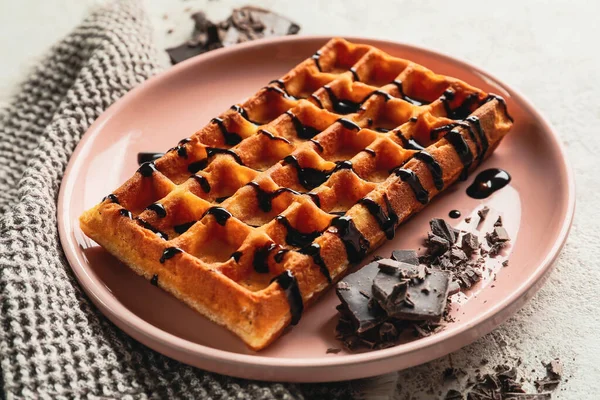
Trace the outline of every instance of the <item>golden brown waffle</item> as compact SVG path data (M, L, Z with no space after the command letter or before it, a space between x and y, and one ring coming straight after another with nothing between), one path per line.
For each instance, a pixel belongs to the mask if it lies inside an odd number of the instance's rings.
M82 231L141 275L168 291L205 316L235 332L254 350L262 349L278 337L286 326L298 323L303 309L328 287L385 240L393 238L396 226L426 205L432 197L477 166L494 149L513 124L503 100L456 79L436 74L420 65L391 56L371 46L351 43L335 38L280 79L270 83L245 102L232 107L188 139L183 140L154 163L144 163L132 178L81 217Z

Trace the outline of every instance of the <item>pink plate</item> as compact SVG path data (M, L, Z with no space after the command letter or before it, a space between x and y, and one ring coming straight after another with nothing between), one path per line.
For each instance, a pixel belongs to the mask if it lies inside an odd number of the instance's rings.
M259 353L251 352L232 334L202 317L166 293L136 275L83 235L78 224L79 215L117 187L136 171L136 154L141 151L163 151L200 128L214 116L253 93L269 81L282 75L325 43L328 38L299 36L257 41L211 52L184 62L145 82L111 106L88 130L69 163L61 188L58 205L58 218L62 245L74 272L85 291L101 311L120 328L142 343L170 357L210 371L251 379L303 382L331 381L368 377L421 364L459 349L492 330L519 309L541 287L568 234L574 210L574 182L559 140L547 121L521 94L480 69L461 61L424 49L392 42L354 38L349 40L372 44L393 55L413 60L437 72L460 78L478 87L504 96L515 122L514 128L494 154L480 169L499 166L512 174L511 184L483 201L470 199L464 191L473 178L455 185L397 231L396 239L383 246L376 254L389 255L392 249L418 247L428 228L428 220L433 217L447 217L449 210L458 209L464 217L472 215L484 204L493 209L486 223L491 225L500 214L512 238L512 245L495 263L491 263L482 283L466 294L453 297L453 322L434 335L387 349L356 354L345 353L326 354L326 348L342 346L334 338L337 298L331 290L313 307L305 312L300 323L288 331L269 348ZM477 221L477 216L469 225L462 219L452 220L462 228L472 230ZM509 253L511 263L506 269L498 265Z

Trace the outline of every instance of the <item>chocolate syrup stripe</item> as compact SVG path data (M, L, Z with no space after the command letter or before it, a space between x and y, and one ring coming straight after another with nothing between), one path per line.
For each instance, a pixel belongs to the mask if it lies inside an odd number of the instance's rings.
M299 183L308 190L311 190L325 182L334 173L343 169L348 169L352 170L352 163L348 161L337 162L335 167L329 170L320 170L313 168L300 166L299 162L296 156L292 155L288 155L283 160L284 165L290 165L296 169L298 176Z

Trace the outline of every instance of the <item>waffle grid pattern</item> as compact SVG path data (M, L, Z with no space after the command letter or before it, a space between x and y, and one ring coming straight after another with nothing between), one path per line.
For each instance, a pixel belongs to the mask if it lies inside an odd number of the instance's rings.
M82 217L83 231L138 272L242 337L251 348L262 349L278 336L286 325L297 323L305 305L346 272L349 264L359 262L386 239L391 239L398 224L427 204L434 195L478 165L496 146L512 125L503 100L452 78L436 74L415 63L390 56L373 47L334 39L279 80L274 80L243 104L235 105L153 163L144 163L132 178ZM204 297L191 294L211 284L211 290Z

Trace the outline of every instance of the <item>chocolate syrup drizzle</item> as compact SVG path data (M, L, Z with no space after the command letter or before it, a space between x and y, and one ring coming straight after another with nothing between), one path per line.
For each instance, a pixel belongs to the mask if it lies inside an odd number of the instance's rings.
M132 219L133 219L132 213L128 210L123 208L119 210L120 215L121 215L127 218Z
M165 240L168 240L168 235L165 233L159 230L146 221L138 217L136 219L141 226L151 231L157 235L159 237Z
M512 122L514 122L514 121L512 117L508 112L507 106L506 102L504 98L498 95L491 93L482 101L482 105L489 102L493 100L497 100L502 105L504 112L508 119Z
M350 100L344 100L337 97L333 91L330 86L326 85L322 87L327 91L329 97L332 104L332 107L335 112L339 114L347 114L356 113L360 109L362 102L360 103L354 102Z
M399 92L400 96L400 98L414 105L419 106L429 104L429 102L422 100L418 100L410 97L406 95L403 89L403 85L401 81L395 79L392 83L396 86Z
M468 176L468 171L473 161L473 155L466 141L457 129L453 129L444 137L455 149L464 167L459 179L462 180L466 180Z
M288 245L296 247L303 247L308 245L314 241L318 237L322 235L322 233L318 231L304 233L293 227L285 216L280 215L276 217L276 221L283 225L286 228L287 232L285 240Z
M366 148L361 151L363 151L367 153L372 157L376 157L376 153L375 150L374 150L370 148Z
M324 275L328 282L328 283L332 283L332 279L329 271L320 253L321 247L318 243L312 243L309 245L304 247L298 251L299 253L311 256L315 265L319 266L320 272ZM275 257L281 253L282 252L278 252ZM281 255L280 258L283 259L283 255Z
M197 222L195 221L190 221L188 222L177 225L176 224L173 228L176 233L181 234L185 233L192 226Z
M120 204L118 197L114 194L113 195L112 193L102 198L101 202L103 202L107 200L109 200L113 203L118 204Z
M369 249L370 244L369 242L356 227L350 216L341 216L334 218L331 222L331 226L337 228L337 234L345 246L349 262L354 263L360 262L366 255Z
M296 278L291 271L286 270L272 280L278 283L285 293L290 306L291 320L291 325L296 325L299 321L302 315L303 309L303 301Z
M471 109L473 105L477 103L478 99L477 93L471 93L467 95L461 104L457 108L453 109L450 107L450 103L455 97L455 92L451 89L446 89L444 93L440 99L445 109L448 118L456 120L463 120L471 113Z
M234 132L230 132L225 125L223 119L216 117L211 120L211 123L217 124L223 136L225 144L230 146L234 146L242 141L242 139L240 135Z
M398 168L393 171L403 182L407 182L411 188L417 200L422 204L427 204L429 201L429 194L427 190L423 187L417 175L413 171L406 169Z
M358 201L358 203L366 207L369 212L375 219L388 240L394 239L395 234L395 230L398 223L399 219L392 206L387 195L383 196L386 206L387 212L377 203L373 200L368 198L363 198Z
M310 139L309 141L313 143L317 148L317 152L318 150L321 154L324 150L324 149L322 145L318 140L314 139Z
M188 156L187 151L185 144L191 141L191 139L189 138L185 138L179 141L177 146L168 150L170 151L174 150L178 152L178 156L185 158Z
M316 206L320 208L321 204L319 195L315 193L309 192L307 193L306 193L311 199Z
M340 123L345 128L351 130L357 130L357 131L361 130L361 127L359 125L352 121L346 118L341 118L336 121L336 122Z
M269 273L268 262L268 257L271 252L276 249L280 247L279 245L273 242L270 242L256 249L253 260L253 267L257 273Z
M203 218L207 215L212 215L215 219L218 224L224 227L228 219L232 217L232 214L224 208L216 206L212 206L214 207L211 207L205 211L202 217Z
M281 194L285 192L290 193L294 195L301 195L301 193L296 191L289 188L283 187L279 188L272 192L269 192L261 188L259 184L254 181L250 181L247 185L252 187L255 189L259 208L265 212L270 212L272 209L272 201Z
M210 147L206 147L207 157L201 160L193 162L188 165L188 171L194 174L199 171L205 168L208 164L208 159L213 156L217 154L224 154L232 156L237 163L243 166L245 166L239 155L230 149L218 148Z
M177 247L169 247L164 250L160 259L159 258L160 263L164 263L167 260L172 258L176 255L183 252L183 250Z
M164 153L156 152L141 152L137 154L137 161L138 165L140 165L146 162L153 162L155 161L164 155Z
M302 139L310 139L320 132L319 130L313 127L303 124L297 116L289 110L285 112L291 119L295 129L298 137Z
M158 203L154 203L145 208L148 210L154 211L160 219L161 218L165 218L167 214L166 210L162 204Z
M138 168L137 172L138 172L144 177L151 177L152 175L156 170L155 164L152 162L145 162Z
M477 162L480 163L483 159L489 148L489 142L487 137L481 125L479 118L475 116L470 116L465 120L470 123L474 126L476 132L479 139L479 142L481 146L481 149L478 154L477 158Z
M311 98L315 100L319 108L324 109L324 107L321 100L320 99L317 95L313 93L313 94L310 95Z
M267 91L271 91L275 92L279 94L284 98L288 100L294 100L292 101L298 100L297 98L289 94L287 91L280 87L270 86L266 86L264 89Z
M231 258L233 258L237 263L240 260L243 253L242 251L235 251L235 252L231 254Z
M397 137L402 141L402 145L405 149L421 151L425 149L426 148L421 145L413 138L408 139L404 136L400 130L399 129L396 133Z
M443 173L442 169L439 163L434 159L432 155L424 150L414 155L414 157L425 164L431 173L434 185L438 191L442 190L444 186Z
M193 174L189 178L193 178L200 186L205 193L209 193L211 191L211 187L210 184L205 176Z
M264 129L261 129L257 131L259 132L257 133L262 134L269 138L270 140L277 141L281 141L288 144L291 144L291 142L287 139L283 137L277 136L276 136L272 133Z
M310 190L320 185L324 182L334 173L343 169L348 169L352 170L352 163L349 161L336 162L337 165L330 170L320 170L313 168L300 166L297 157L293 155L288 155L283 160L284 165L292 165L297 171L299 182L302 186L309 190Z
M353 67L352 66L349 70L351 73L353 77L353 80L357 82L360 82L360 79L358 74L355 68Z
M314 61L316 66L317 66L319 72L322 72L322 69L320 65L320 61L321 53L320 51L316 51L311 57Z
M150 281L151 285L156 286L158 286L158 275L156 274L154 274L151 279Z

